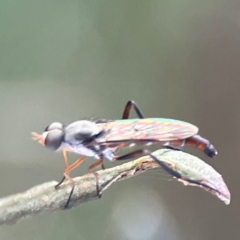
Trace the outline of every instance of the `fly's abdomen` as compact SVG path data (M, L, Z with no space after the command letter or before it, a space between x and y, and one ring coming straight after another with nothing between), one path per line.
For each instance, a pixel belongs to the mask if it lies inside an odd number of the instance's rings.
M199 135L195 135L187 139L186 140L186 144L187 146L196 147L203 151L205 151L203 152L209 156L209 157L213 157L218 154L218 153L216 149L210 142L210 141L204 138Z
M210 141L204 138L199 135L196 135L192 136L183 140L177 140L169 142L169 145L174 146L180 147L185 146L197 148L203 151L206 155L210 157L215 157L213 156L217 155L217 151L215 147L210 143Z

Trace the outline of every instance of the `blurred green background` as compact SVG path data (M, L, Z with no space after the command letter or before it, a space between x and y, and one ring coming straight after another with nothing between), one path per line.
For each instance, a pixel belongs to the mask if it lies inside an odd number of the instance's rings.
M214 159L210 159L198 150L190 150L215 167L223 176L232 194L232 203L228 206L216 198L200 189L184 186L175 181L166 181L166 174L156 171L152 174L147 174L113 185L100 200L91 202L73 210L44 215L10 226L0 227L0 240L44 239L121 240L153 240L157 239L182 240L213 240L240 239L240 192L239 188L240 106L240 6L238 0L193 0L189 1L143 0L70 0L66 1L2 0L0 10L0 129L1 133L0 144L1 155L0 160L0 197L23 191L35 185L52 180L61 180L63 168L62 155L47 150L31 140L30 132L34 131L41 132L50 122L57 121L67 123L84 118L96 117L114 119L120 118L125 104L129 99L135 99L147 117L168 117L185 120L199 126L201 135L209 138L219 151L219 155ZM77 176L87 173L87 168L95 160L89 159L70 176ZM72 154L69 158L73 161L77 156ZM108 163L109 168L115 164Z

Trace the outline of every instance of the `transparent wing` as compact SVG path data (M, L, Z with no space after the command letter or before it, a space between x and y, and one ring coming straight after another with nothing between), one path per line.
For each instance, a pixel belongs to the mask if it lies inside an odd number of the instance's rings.
M171 141L175 140L184 139L194 135L198 132L198 128L195 126L189 123L177 120L160 118L148 118L144 119L136 119L118 120L110 122L103 124L99 124L106 130L107 134L98 140L100 142L104 142L106 143L111 142L132 141L136 140L145 141Z

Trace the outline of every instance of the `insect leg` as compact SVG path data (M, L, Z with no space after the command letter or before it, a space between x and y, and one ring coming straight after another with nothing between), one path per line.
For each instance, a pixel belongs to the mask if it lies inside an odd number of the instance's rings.
M64 208L67 208L71 199L75 186L75 182L73 180L69 175L69 172L76 168L79 165L84 161L85 157L83 157L85 156L81 157L74 162L74 163L70 165L65 169L63 174L65 178L69 180L71 182L72 186L71 192L70 193L66 204Z
M176 171L167 166L167 164L166 164L162 161L160 160L151 153L148 151L146 150L145 152L147 153L148 152L148 154L155 162L159 164L161 168L165 170L166 172L175 177L179 179L183 178L181 177L183 176Z
M143 119L144 117L142 112L135 102L133 100L129 100L126 105L124 109L123 116L122 114L122 119L128 119L129 117L130 111L132 107L133 107L137 115L140 119Z
M168 145L163 147L165 148L178 151L182 151L182 149L183 148L174 146Z
M127 159L136 157L145 155L149 155L155 162L159 164L162 169L163 169L168 173L173 176L177 178L182 178L182 175L180 174L176 171L167 166L164 162L160 160L156 157L150 152L149 151L144 149L139 149L141 150L137 150L125 155L118 157L116 157L116 160L125 160Z
M93 172L94 177L95 175L96 181L96 190L98 198L101 198L101 194L99 188L99 182L98 173L97 172Z
M139 150L137 150L121 156L116 157L115 159L116 161L121 160L126 160L132 158L138 157L149 154L144 151L146 150L141 149Z
M182 143L178 143L178 145L180 146L170 145L170 142L168 142L163 145L164 147L164 148L178 151L182 151L182 149L185 145L186 141L185 139L181 140L180 141ZM178 141L176 142L179 142L179 139Z
M70 150L68 148L64 148L66 149L63 149L63 155L64 159L65 169L67 169L69 165L68 163L67 152L68 151ZM62 179L55 187L56 190L62 183L63 183L66 178L64 175Z
M56 189L63 183L66 178L64 175L60 182L56 185L55 184L55 189Z
M203 182L199 181L196 181L185 177L173 169L169 167L168 166L168 165L164 163L164 162L160 160L151 153L149 151L148 155L158 163L162 169L163 169L168 173L174 177L182 181L186 182L190 184L198 185L215 192L220 193L217 190L209 186Z
M103 164L103 160L101 157L101 159L91 165L90 164L89 171L90 171L97 167L97 166L102 165L102 169L105 169Z
M144 152L146 151L142 149L140 149L135 151L134 151L118 157L117 156L113 159L116 161L127 160L131 158L139 157L149 154Z
M90 165L89 170L90 172L95 168L100 165L101 165L102 169L106 169L104 167L103 160L104 162L104 157L102 154L98 156L101 158L96 162L94 164ZM99 181L98 174L95 172L93 172L94 175L96 179L96 191L99 198L101 198L101 196L99 188Z
M148 155L151 153L147 150L143 149L139 149L124 155L116 157L115 160L127 160L132 158L139 157L146 155ZM171 146L165 146L165 148L178 151L182 151L182 149L177 147Z

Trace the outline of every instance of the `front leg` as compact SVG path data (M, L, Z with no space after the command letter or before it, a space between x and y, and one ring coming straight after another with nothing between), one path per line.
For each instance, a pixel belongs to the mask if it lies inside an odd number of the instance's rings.
M85 156L81 157L75 161L75 162L70 165L68 165L65 169L63 173L64 177L63 178L55 187L56 189L60 184L61 186L62 182L66 179L70 181L72 186L70 193L64 208L68 208L75 186L75 183L73 179L69 176L69 173L78 166L84 161L85 157L83 157Z
M68 163L67 152L73 151L72 150L68 148L64 148L63 151L63 155L64 159L65 169L67 169L69 165ZM66 178L64 175L63 177L59 183L55 186L55 190L56 189L63 183Z

